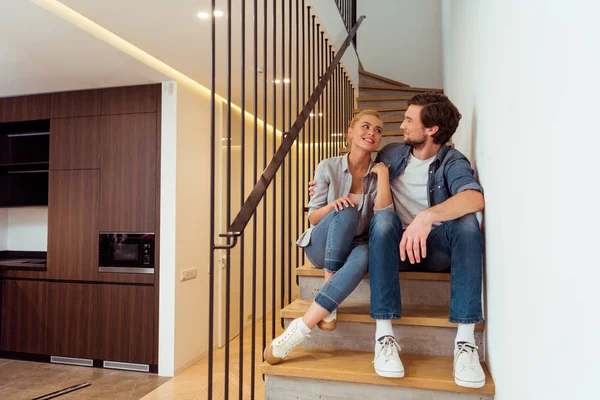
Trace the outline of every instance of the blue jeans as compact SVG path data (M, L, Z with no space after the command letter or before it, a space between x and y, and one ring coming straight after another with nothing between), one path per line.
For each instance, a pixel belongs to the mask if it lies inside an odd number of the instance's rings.
M330 313L337 308L344 299L349 296L364 277L368 267L368 245L354 240L354 236L358 222L358 211L355 206L338 211L331 211L316 225L311 234L310 242L304 249L307 256L315 267L334 273L316 296L315 301Z
M399 271L412 269L414 270L441 271L451 266L451 291L449 321L456 323L478 323L483 321L481 300L482 290L482 260L483 240L475 214L469 214L457 219L445 222L433 228L427 239L427 257L418 264L411 264L408 260L401 262L399 255L399 244L404 232L400 218L392 210L382 210L375 214L370 226L370 235L369 270L371 294L371 317L375 319L398 319L401 315L401 302L399 280Z

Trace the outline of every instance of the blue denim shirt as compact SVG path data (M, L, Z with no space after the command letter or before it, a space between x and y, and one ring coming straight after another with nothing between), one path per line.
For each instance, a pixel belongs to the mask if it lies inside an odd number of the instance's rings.
M429 168L428 189L428 196L429 208L444 202L452 196L457 194L466 190L475 190L483 193L483 189L474 176L474 172L468 159L456 149L443 145L440 149L435 159L431 164ZM390 182L403 173L406 167L408 157L413 147L400 143L392 143L385 146L377 155L375 162L382 162L390 167L389 176Z

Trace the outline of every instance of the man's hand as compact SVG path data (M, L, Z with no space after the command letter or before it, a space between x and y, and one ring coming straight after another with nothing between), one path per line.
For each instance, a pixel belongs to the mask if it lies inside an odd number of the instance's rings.
M425 210L417 215L411 224L406 229L400 243L400 257L402 261L406 261L407 255L411 264L420 263L422 258L426 258L426 244L427 238L432 228L433 223Z
M317 182L313 180L309 182L309 195L311 198L314 194L315 189L317 185Z

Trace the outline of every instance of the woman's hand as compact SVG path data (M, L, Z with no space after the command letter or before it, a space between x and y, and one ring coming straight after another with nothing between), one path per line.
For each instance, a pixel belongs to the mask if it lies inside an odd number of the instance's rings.
M348 197L341 197L328 204L331 206L337 211L344 210L342 209L350 207L354 207L357 205Z
M384 177L389 179L389 170L390 166L383 163L379 162L371 169L371 174L375 175L379 178L384 178Z

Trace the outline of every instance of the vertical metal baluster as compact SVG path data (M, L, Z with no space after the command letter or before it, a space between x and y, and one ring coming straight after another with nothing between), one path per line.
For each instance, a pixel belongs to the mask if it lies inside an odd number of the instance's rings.
M317 109L315 115L316 120L317 124L318 140L317 154L318 158L317 161L317 165L321 162L323 158L322 153L322 123L321 125L322 117L322 96L318 99ZM321 45L323 34L320 29L320 24L317 24L317 51L317 84L320 83L322 76L322 56ZM319 32L320 34L321 40L319 40Z
M334 112L333 109L333 79L331 79L329 83L330 90L329 93L330 93L328 101L329 115L328 119L329 135L329 144L330 158L334 153L334 139L333 132L334 134L333 119ZM333 58L332 45L329 45L329 61L328 65L332 65Z
M267 76L268 68L267 63L268 47L268 43L267 39L268 33L267 21L268 17L268 0L264 0L263 3L263 171L267 166L267 146L268 136L267 132L268 116L268 91L267 84L268 80ZM267 208L268 190L263 198L263 221L262 232L263 236L262 245L262 262L263 264L262 273L262 350L266 349L267 315L267 228ZM264 362L264 355L261 356Z
M284 307L285 295L285 277L286 267L285 263L286 245L286 233L285 229L286 217L286 165L285 158L281 165L281 171L280 175L281 183L281 233L280 231L281 239L280 270L280 307ZM281 87L282 85L282 97L281 106L282 122L281 126L282 136L282 141L287 132L286 125L286 93L284 80L286 77L286 48L285 43L286 39L285 14L285 0L281 1L281 34L282 50L281 54L282 72ZM281 327L284 328L283 319L280 319Z
M320 156L320 160L323 160L326 156L325 149L326 151L326 137L324 121L324 116L325 106L324 101L320 101L320 107L319 105L320 113L320 121L319 119L321 136L320 141L320 145L321 151ZM320 52L320 69L321 67L320 80L321 80L324 73L325 54L324 49L325 48L324 41L324 31L321 31ZM323 99L323 96L320 97Z
M318 116L317 113L316 107L313 107L312 130L311 128L312 142L312 161L310 173L309 175L314 179L314 177L316 166L317 151L316 142L316 120ZM314 90L314 86L316 86L317 77L316 68L317 53L316 52L316 44L315 19L315 15L312 15L312 46L313 50L312 65L312 74L313 84L310 88L310 94Z
M277 284L276 275L276 264L277 221L277 181L275 177L273 180L273 204L272 217L273 217L272 234L272 282L272 339L274 339L276 335L276 323L275 325L277 304L276 303L276 288ZM277 79L277 22L277 1L273 1L273 80ZM273 83L273 154L276 154L277 144L277 125L276 121L277 117L277 85Z
M257 183L257 175L258 171L257 167L258 159L258 75L258 12L257 8L258 4L258 0L254 0L253 5L253 40L254 80L253 84L254 88L254 106L253 113L254 117L253 138L253 183ZM253 223L252 264L252 326L251 341L252 345L251 350L251 374L250 378L251 392L251 400L255 399L255 371L256 349L256 305L257 269L257 213L255 212L253 216Z
M295 196L296 200L295 214L296 212L295 236L291 241L295 249L295 268L298 268L300 259L300 252L299 247L294 245L296 238L298 238L300 234L300 214L303 212L300 207L300 199L299 190L301 189L300 184L300 144L304 145L303 140L304 128L302 131L302 136L296 140L296 192ZM295 0L295 6L296 44L296 69L295 73L296 93L296 115L298 115L300 110L300 84L299 86L300 76L299 60L300 52L300 39L299 34L300 30L299 23L299 15L300 11L299 6L299 0ZM290 303L292 297L290 288ZM295 285L299 285L297 281Z
M288 158L288 227L287 242L285 242L288 257L287 260L287 278L288 282L287 299L286 305L291 302L291 291L292 243L292 178L292 157L293 153L290 151ZM290 81L288 93L288 132L290 131L292 122L292 86L291 82L292 76L292 0L289 0L288 5L288 77ZM298 142L296 139L296 145Z
M214 334L214 299L215 295L214 282L215 260L214 254L215 218L215 137L216 133L215 114L215 106L216 68L215 64L216 52L216 42L215 17L211 14L211 98L210 147L211 151L210 170L210 194L209 198L210 208L210 229L209 276L209 321L208 344L208 383L207 387L208 393L208 399L212 400L214 356L213 352ZM211 10L215 10L215 0L211 0Z
M330 158L330 137L331 133L328 129L328 123L329 115L328 111L329 105L329 97L330 87L328 82L324 92L324 110L323 114L324 130L324 150L325 154L324 158ZM328 38L325 38L324 54L327 54L328 42ZM324 70L326 70L329 64L327 61L328 57L324 57Z
M307 131L310 127L310 120L303 126L302 137L302 181L300 185L302 193L302 232L304 232L306 228L306 217L304 213L304 208L307 204L306 199L306 190L304 186L307 181L306 177L307 159L306 161L307 151L307 136L309 141L311 136L307 135ZM303 80L302 101L303 106L306 102L307 83L310 88L309 78L306 75L306 53L309 49L307 49L306 44L305 28L306 24L304 11L305 7L304 0L302 0L301 8L302 10L302 76ZM302 266L305 262L305 255L302 249ZM310 43L310 29L307 29L309 37L307 42Z
M240 178L241 182L240 189L240 209L244 205L245 193L244 187L245 183L245 112L245 74L246 58L245 25L246 1L243 0L241 6L241 125L240 130L241 152L240 156L241 174ZM243 399L243 375L244 367L243 363L244 347L244 322L245 276L245 250L244 233L242 232L240 239L240 281L239 330L239 384L238 388L239 394L239 399Z
M231 19L231 0L227 0L227 38L228 42L227 49L227 139L227 167L226 216L227 226L229 227L231 223L231 143L232 139L231 132L232 109L231 105L232 91L231 79L232 61ZM226 249L226 313L225 346L224 385L224 399L228 400L229 396L229 380L230 332L231 293L231 249Z

